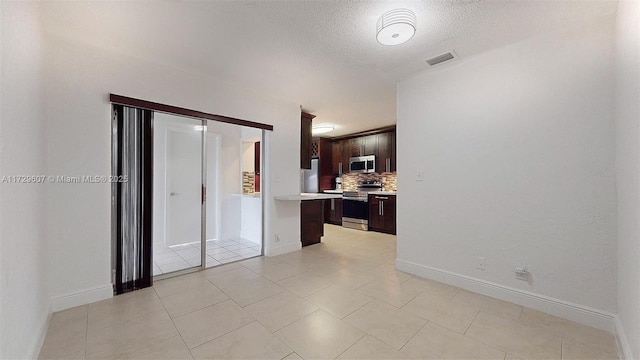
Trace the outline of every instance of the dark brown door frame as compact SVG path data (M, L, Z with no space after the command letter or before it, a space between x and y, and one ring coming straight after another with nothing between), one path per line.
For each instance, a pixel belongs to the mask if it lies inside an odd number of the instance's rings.
M200 119L212 120L220 122L255 128L273 131L273 125L265 124L257 122L229 117L221 115L217 115L189 109L153 102L114 94L110 94L110 103L143 109L183 116Z

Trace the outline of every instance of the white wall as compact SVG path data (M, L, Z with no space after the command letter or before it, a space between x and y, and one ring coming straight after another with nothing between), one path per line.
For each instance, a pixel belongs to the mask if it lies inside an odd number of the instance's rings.
M616 257L614 155L612 113L613 109L613 19L609 17L581 28L541 36L490 51L471 58L455 60L400 83L398 91L398 226L398 265L418 271L453 275L462 282L471 278L513 289L542 301L549 298L603 311L605 316L616 311ZM529 282L515 280L513 268L525 263L532 275ZM486 257L486 271L476 269L476 256ZM424 181L415 181L416 170L424 171Z
M261 196L243 196L241 200L241 238L252 242L262 246L262 200ZM262 132L257 129L242 127L242 167L244 171L255 172L255 143L261 141Z
M255 143L253 142L242 141L242 172L255 172L255 163L254 159L255 151Z
M43 3L46 44L46 103L48 130L47 137L48 171L63 174L108 174L110 170L110 122L111 110L107 94L114 93L234 117L273 124L276 128L270 136L273 145L268 160L281 181L270 178L264 179L267 183L274 182L267 203L267 221L271 223L270 231L281 233L281 243L267 244L270 254L300 248L298 204L275 205L273 195L288 193L297 188L298 162L295 155L299 153L299 106L271 99L265 94L257 94L249 88L223 78L209 77L184 71L160 64L156 61L136 58L134 48L129 55L115 53L58 37L56 33L46 27L49 7L56 7L56 3ZM49 255L56 260L52 270L52 290L55 304L66 305L88 298L84 295L97 293L105 297L110 287L110 186L98 184L76 184L72 185L56 185L46 203L47 213L51 215L48 230L52 250ZM96 19L96 24L107 21L111 19ZM284 212L287 216L281 219L278 211Z
M619 3L616 23L615 126L617 194L618 246L618 287L617 292L618 316L621 323L627 345L622 345L628 359L640 359L640 202L640 140L640 2L624 0Z
M35 358L42 343L49 313L48 264L48 245L49 237L45 230L46 219L44 209L46 184L15 184L1 183L0 188L0 297L0 359ZM42 88L42 43L39 20L39 5L34 2L4 2L0 3L1 21L1 61L0 160L0 176L33 175L44 174L45 123L43 115ZM57 211L64 210L62 205Z
M237 195L242 193L241 182L241 133L242 129L240 126L222 123L208 122L208 133L220 134L220 152L219 157L220 163L219 172L217 175L220 182L219 189L218 198L214 200L211 196L208 196L209 204L213 205L215 201L219 201L220 205L221 221L221 239L224 240L237 238L241 236L241 198ZM216 176L210 170L209 168L209 176ZM208 221L214 221L208 214L207 216ZM214 238L207 233L207 239Z
M220 165L222 160L220 156L220 149L221 135L208 130L207 136L206 151L207 155L206 159L207 163L207 200L206 215L207 219L206 228L206 239L211 240L215 239L220 241L221 235L221 218L220 189Z
M240 236L242 239L250 241L258 245L262 245L262 212L261 210L262 200L260 196L241 196L241 225L240 229L241 231Z

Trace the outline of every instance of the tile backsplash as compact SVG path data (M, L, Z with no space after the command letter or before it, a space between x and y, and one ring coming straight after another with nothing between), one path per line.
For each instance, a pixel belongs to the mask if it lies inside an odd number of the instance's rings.
M365 180L374 180L382 182L382 189L386 191L397 191L397 173L389 173L373 174L369 173L363 174L343 174L343 189L347 191L356 191L358 183Z
M253 194L255 191L255 173L253 172L249 172L243 171L242 174L242 179L243 194Z

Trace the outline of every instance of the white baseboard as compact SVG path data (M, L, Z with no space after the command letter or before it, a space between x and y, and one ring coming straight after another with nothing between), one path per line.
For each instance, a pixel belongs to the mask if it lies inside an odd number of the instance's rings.
M75 293L64 295L59 297L53 298L51 307L53 312L55 312L90 303L106 299L113 297L113 286L109 284L106 285L89 289Z
M33 338L32 344L29 348L30 352L27 358L32 359L37 359L44 342L46 335L47 330L50 322L52 313L51 308L50 304L41 316L39 329L37 333Z
M616 336L618 348L619 355L622 360L633 360L631 349L625 332L621 322L618 315L615 315L615 320Z
M275 256L295 251L300 250L302 246L300 242L295 242L297 243L293 243L277 246L270 246L272 247L266 246L265 249L265 256Z
M441 282L499 299L517 304L580 323L608 331L614 333L616 329L614 314L558 299L518 289L459 274L402 260L396 258L396 269L421 277Z

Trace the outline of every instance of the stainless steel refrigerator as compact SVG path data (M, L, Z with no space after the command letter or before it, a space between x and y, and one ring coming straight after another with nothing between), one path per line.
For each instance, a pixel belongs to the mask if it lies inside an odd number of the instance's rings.
M315 193L319 192L319 159L316 158L311 160L311 169L301 171L301 189L303 193Z

